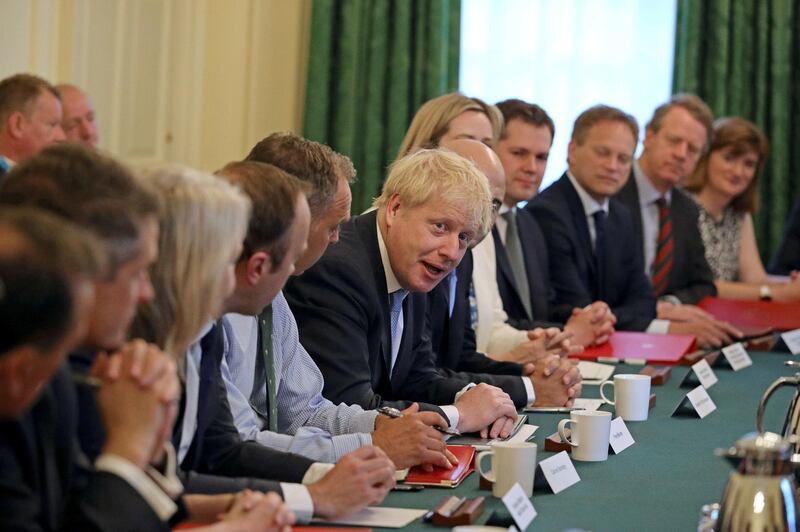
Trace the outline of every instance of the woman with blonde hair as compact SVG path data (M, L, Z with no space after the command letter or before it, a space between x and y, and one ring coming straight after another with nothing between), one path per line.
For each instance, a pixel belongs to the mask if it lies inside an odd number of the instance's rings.
M142 179L160 195L165 208L159 219L158 260L149 268L155 299L140 305L133 326L134 335L152 342L175 357L184 386L190 373L197 375L199 364L185 353L210 327L210 323L222 313L224 300L231 294L235 285L235 265L241 253L251 209L250 200L234 186L209 174L179 166L169 166L154 170ZM246 490L237 494L217 495L186 495L184 499L190 518L197 521L221 521L204 530L287 530L295 518L275 494L265 494Z
M719 297L736 299L757 300L800 301L800 279L783 284L770 283L758 251L752 217L758 205L758 178L764 166L769 151L768 140L755 124L738 117L718 119L713 125L711 145L685 184L685 188L691 192L699 208L698 224L704 244L706 258L713 272Z
M502 116L497 108L478 99L454 92L431 99L422 105L415 115L407 131L397 155L397 160L419 148L439 147L441 142L458 138L477 140L491 147L499 139L503 123Z

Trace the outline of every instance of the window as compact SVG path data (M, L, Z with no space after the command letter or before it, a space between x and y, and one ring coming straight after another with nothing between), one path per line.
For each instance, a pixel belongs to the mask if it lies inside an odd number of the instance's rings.
M574 120L580 112L592 105L602 103L618 107L635 116L642 130L657 105L667 100L671 94L676 8L675 0L462 0L460 90L467 95L478 97L492 103L513 97L539 104L550 114L556 124L556 133L542 187L558 179L566 168L566 151Z

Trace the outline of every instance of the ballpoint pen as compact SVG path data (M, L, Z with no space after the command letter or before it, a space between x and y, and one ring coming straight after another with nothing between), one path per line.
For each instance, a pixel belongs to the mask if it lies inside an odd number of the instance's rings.
M393 418L403 418L403 413L399 409L392 407L384 406L377 409L379 413L387 416ZM439 425L433 425L433 428L445 434L453 436L461 436L461 433L457 430L448 427L444 427Z

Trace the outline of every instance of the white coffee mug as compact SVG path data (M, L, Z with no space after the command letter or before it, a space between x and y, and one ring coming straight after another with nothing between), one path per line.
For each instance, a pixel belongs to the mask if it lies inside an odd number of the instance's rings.
M570 419L562 419L558 425L558 432L562 441L569 444L573 447L572 454L573 459L580 461L603 461L607 460L610 435L611 412L601 411L577 411L572 411ZM571 439L566 433L566 425L571 425Z
M529 442L497 442L492 445L490 450L479 453L476 459L476 464L480 475L493 483L492 493L496 497L501 498L513 487L515 483L519 483L526 495L531 498L533 491L533 485L536 463L537 444ZM483 469L483 458L491 456L491 468L488 472Z
M646 375L630 374L620 374L614 376L614 381L604 381L600 387L600 395L605 402L615 406L616 413L626 421L643 421L648 419L649 408L651 377ZM614 389L614 400L609 399L604 392L605 385L611 385Z

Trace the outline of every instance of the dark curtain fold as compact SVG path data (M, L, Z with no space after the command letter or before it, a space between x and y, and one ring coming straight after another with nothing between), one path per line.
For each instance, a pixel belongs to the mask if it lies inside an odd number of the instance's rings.
M393 159L416 109L427 99L458 89L458 74L460 19L460 0L314 0L312 5L311 34L303 129L307 138L330 145L334 149L351 157L360 177L353 189L353 212L361 212L371 204L372 198L378 194L388 165Z
M762 256L766 261L780 241L787 215L800 188L798 177L800 169L800 84L800 4L797 0L678 0L678 7L673 92L695 92L708 103L717 117L736 115L751 120L764 130L771 143L771 153L760 183L761 207L755 218L757 238Z

